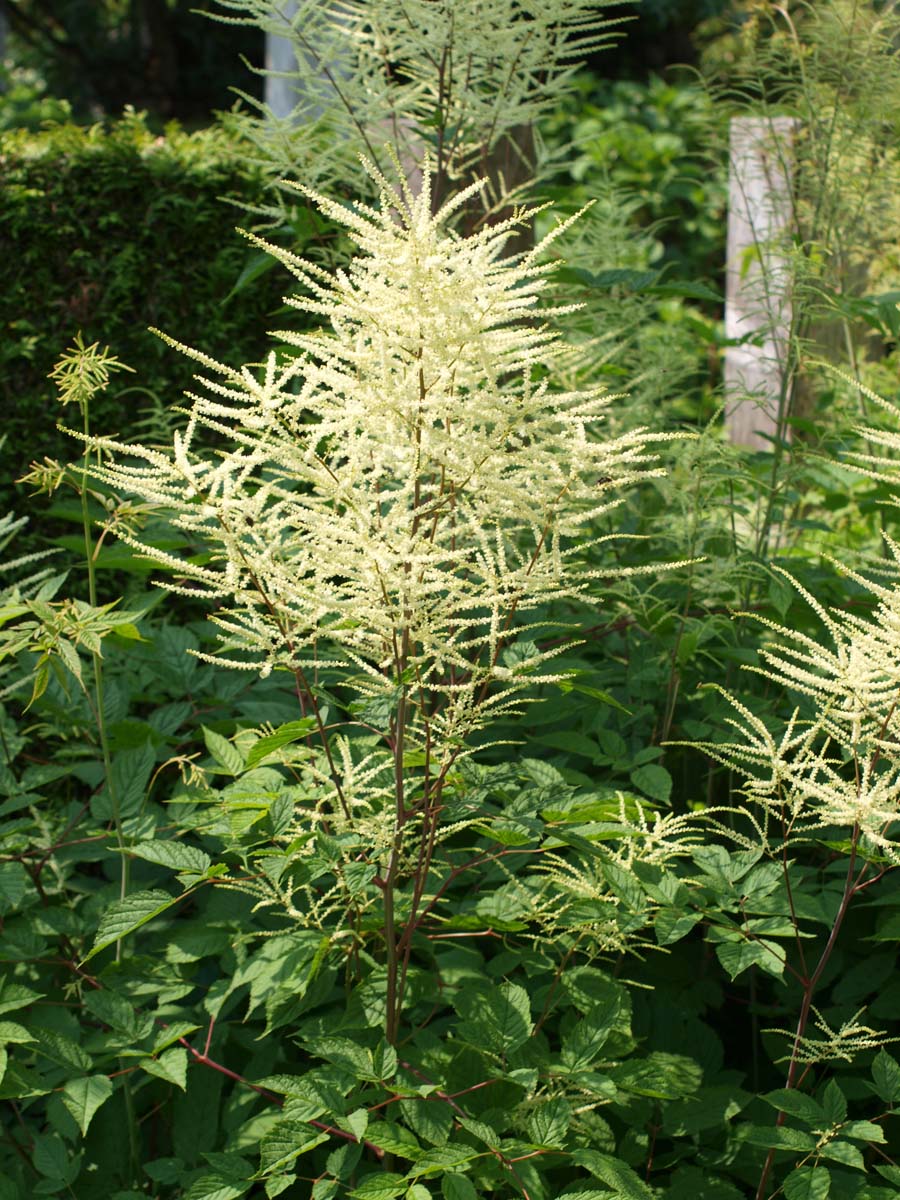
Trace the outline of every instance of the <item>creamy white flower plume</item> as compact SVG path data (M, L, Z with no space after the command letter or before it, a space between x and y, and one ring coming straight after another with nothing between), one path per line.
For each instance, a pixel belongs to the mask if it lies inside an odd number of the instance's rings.
M280 248L269 247L303 284L305 295L289 299L297 309L326 318L331 328L311 333L278 332L297 353L285 363L271 353L263 369L232 369L173 341L205 369L170 454L95 437L91 444L109 453L100 479L168 507L174 524L208 552L201 563L143 546L144 552L181 576L169 586L231 600L212 617L222 632L222 650L232 662L297 669L330 645L332 654L359 667L362 693L386 691L405 678L444 695L437 721L445 738L459 739L498 707L488 685L505 693L523 685L518 675L505 676L497 660L513 619L549 599L579 595L591 580L579 566L577 541L588 524L620 501L625 485L659 471L647 446L665 436L638 431L605 440L597 428L611 399L601 390L566 392L554 387L553 362L565 349L545 323L554 310L537 305L550 283L538 252L504 258L506 244L530 212L464 237L447 225L465 191L432 214L428 162L417 196L368 167L380 190L380 208L348 207L307 192L329 217L344 224L361 253L335 277Z

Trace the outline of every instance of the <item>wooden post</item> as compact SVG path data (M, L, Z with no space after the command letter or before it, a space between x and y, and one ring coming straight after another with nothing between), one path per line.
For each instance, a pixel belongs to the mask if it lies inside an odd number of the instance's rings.
M288 38L280 36L268 28L265 35L265 103L276 118L283 119L291 115L297 102L295 80L283 77L280 73L296 73L298 68L296 53L293 44ZM284 7L285 16L288 21L295 15L297 8L296 0L286 0Z
M754 335L754 343L725 348L726 427L733 443L759 450L772 450L772 438L778 436L788 357L791 310L789 261L778 244L793 224L792 177L792 139L799 122L794 118L734 117L730 127L729 207L727 242L725 327L728 340Z

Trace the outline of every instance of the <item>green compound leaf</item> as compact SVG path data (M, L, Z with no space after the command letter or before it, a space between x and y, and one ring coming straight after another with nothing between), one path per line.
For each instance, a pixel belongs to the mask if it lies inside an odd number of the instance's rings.
M787 1127L748 1125L746 1129L745 1136L747 1141L754 1145L772 1148L806 1152L816 1150L816 1139L811 1135L799 1130Z
M82 965L106 948L144 925L174 904L183 897L172 897L168 893L158 889L134 892L122 900L114 902L104 913L100 922L92 949L82 962Z
M784 954L776 943L760 939L720 943L716 947L716 954L721 964L732 980L753 965L758 965L768 973L780 978L783 974L785 965Z
M36 1039L26 1028L17 1022L9 1021L0 1021L0 1045L5 1045L11 1043L22 1044L33 1043Z
M316 723L314 718L306 718L301 720L289 722L280 726L272 734L261 737L249 750L246 761L246 770L251 770L269 756L287 745L307 737L315 727Z
M618 1200L655 1200L653 1191L640 1178L632 1168L619 1159L607 1154L592 1150L586 1149L574 1151L571 1159L579 1165L584 1167L596 1178L600 1180L614 1191Z
M647 796L661 804L668 805L671 795L673 783L670 773L663 767L657 764L645 764L634 769L630 774L630 778L635 787Z
M559 1097L542 1104L528 1119L528 1129L531 1138L538 1146L560 1148L565 1144L566 1135L571 1121L571 1106L565 1098Z
M900 1064L882 1048L877 1055L872 1067L872 1075L876 1092L880 1099L887 1103L892 1103L900 1101Z
M238 749L223 736L208 728L203 725L202 729L206 747L222 773L233 776L241 775L245 768L244 757Z
M422 1148L413 1133L398 1124L390 1122L375 1122L369 1123L366 1133L366 1139L386 1152L410 1161L416 1161L422 1154Z
M845 1166L865 1172L866 1170L864 1159L860 1150L849 1142L839 1141L826 1143L818 1149L821 1156Z
M296 1180L296 1175L292 1174L272 1176L266 1180L265 1189L267 1200L271 1200L280 1195L290 1187Z
M216 1173L205 1175L195 1181L183 1196L183 1200L237 1200L247 1192L252 1186L251 1182L239 1183L220 1174Z
M521 986L507 982L495 988L479 985L464 987L456 997L455 1006L462 1019L459 1034L474 1046L498 1054L505 1054L522 1045L530 1037L532 1025L528 994Z
M200 874L204 873L211 864L211 857L200 849L176 840L155 840L136 844L131 848L130 853L143 860L179 871L186 871Z
M864 1120L846 1122L840 1129L841 1137L871 1143L884 1143L886 1140L884 1132L880 1126L872 1122Z
M274 1127L263 1139L260 1145L260 1170L266 1174L281 1173L301 1155L328 1140L328 1135L317 1131L307 1123L290 1119L285 1119L278 1122Z
M146 1072L173 1084L182 1091L186 1091L187 1051L181 1047L174 1047L162 1053L158 1058L147 1058L141 1059L138 1065Z
M823 1107L811 1097L794 1089L777 1089L760 1097L777 1110L786 1113L802 1121L813 1129L825 1129L829 1123Z
M348 1194L355 1200L390 1200L406 1191L409 1185L404 1177L390 1172L378 1172L364 1177L356 1188Z
M456 1173L448 1173L442 1178L441 1187L444 1200L479 1200L474 1186L466 1176Z
M831 1177L829 1171L822 1167L815 1167L805 1166L796 1169L785 1179L783 1189L786 1200L827 1200L830 1189Z
M113 1093L113 1083L104 1075L95 1075L70 1081L63 1088L63 1103L75 1120L83 1136L85 1136L94 1114Z

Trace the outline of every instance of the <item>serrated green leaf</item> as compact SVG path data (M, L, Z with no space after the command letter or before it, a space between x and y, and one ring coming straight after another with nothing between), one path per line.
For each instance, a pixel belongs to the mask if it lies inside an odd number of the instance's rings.
M261 737L253 745L248 752L246 762L246 770L251 770L267 757L287 745L306 738L315 729L316 723L314 718L306 718L286 723L278 727L272 734Z
M0 1014L20 1009L29 1005L42 998L44 994L37 992L13 979L0 980Z
M415 1178L457 1170L479 1157L479 1151L465 1145L454 1144L434 1147L424 1152L408 1172L408 1177ZM496 1143L497 1137L488 1127L480 1126L490 1139L486 1144Z
M635 787L645 795L663 805L668 805L670 801L673 783L670 773L663 767L658 764L653 763L640 766L631 771L630 778Z
M836 1080L831 1079L826 1085L822 1095L822 1104L831 1125L839 1125L847 1119L847 1100Z
M306 1123L290 1119L283 1119L278 1122L260 1143L260 1169L266 1174L281 1173L301 1155L328 1140L328 1135L320 1132Z
M880 1049L874 1061L872 1068L872 1075L877 1095L886 1103L894 1103L900 1101L900 1064L883 1049Z
M859 1149L851 1143L838 1140L826 1143L819 1147L819 1153L822 1157L860 1171L865 1172L866 1168L863 1157Z
M85 1073L93 1067L92 1059L78 1043L54 1030L40 1029L36 1031L36 1042L39 1053L51 1061L65 1067L70 1067Z
M206 747L212 757L223 773L232 776L238 776L245 770L244 758L240 751L229 741L221 735L203 725L202 730Z
M35 1042L35 1037L22 1025L16 1022L8 1021L0 1021L0 1046L11 1043L18 1044L26 1044Z
M464 1175L456 1173L446 1173L441 1180L442 1194L445 1200L478 1200L478 1195L472 1182Z
M450 1106L445 1103L420 1098L400 1100L399 1107L405 1121L417 1136L434 1146L442 1146L446 1144L453 1128L453 1112Z
M155 1058L146 1057L138 1061L138 1066L146 1072L175 1085L182 1091L186 1091L187 1051L182 1047L172 1047Z
M646 1058L627 1061L610 1069L609 1074L616 1086L628 1092L657 1099L676 1100L693 1095L700 1087L702 1080L702 1070L693 1059L665 1052L653 1051Z
M459 1126L469 1132L480 1141L490 1148L495 1148L500 1140L496 1130L490 1125L474 1118L459 1116L458 1120ZM439 1150L442 1155L459 1147L449 1146Z
M173 897L161 890L155 889L144 891L134 892L122 900L116 901L104 912L99 925L92 949L82 961L82 965L109 946L129 935L176 903L183 897Z
M803 1166L796 1169L790 1173L785 1180L783 1187L785 1200L827 1200L830 1189L831 1177L829 1171L822 1167Z
M533 1142L542 1147L561 1148L564 1144L571 1120L571 1106L564 1098L558 1097L544 1103L530 1114L528 1121L528 1131Z
M159 1029L152 1050L152 1056L158 1056L166 1049L181 1038L186 1038L200 1027L196 1024L180 1021L167 1025L163 1028Z
M237 1200L247 1192L252 1186L250 1182L240 1183L216 1173L211 1173L203 1176L196 1180L183 1195L182 1200Z
M408 1186L404 1177L390 1172L378 1172L364 1177L356 1187L349 1195L355 1200L390 1200L406 1191Z
M92 803L92 813L100 819L111 820L117 807L122 818L135 817L140 813L145 800L148 783L155 765L155 748L149 740L141 745L123 750L113 756L109 781L105 789ZM115 794L115 805L112 798L111 792Z
M391 1122L370 1122L366 1132L366 1139L386 1152L415 1162L422 1155L422 1148L413 1134L402 1126Z
M820 1104L811 1097L794 1089L777 1089L760 1097L777 1110L799 1119L813 1129L822 1130L828 1127L829 1123L824 1110Z
M128 1000L108 987L101 990L86 991L83 1001L84 1007L104 1024L130 1042L135 1042L148 1035L153 1029L153 1018L146 1014L139 1016Z
M696 925L702 918L702 914L691 912L686 913L673 908L663 908L658 911L654 920L654 931L659 945L666 946L673 944L689 934Z
M297 1176L293 1174L283 1174L276 1176L272 1176L267 1179L265 1185L265 1190L268 1200L273 1200L289 1188L296 1181Z
M365 1136L368 1128L369 1117L367 1110L360 1108L353 1111L342 1118L340 1124L360 1142Z
M878 1125L872 1122L864 1120L845 1122L840 1128L840 1137L871 1143L884 1143L886 1139L883 1129Z
M21 862L8 862L0 864L0 913L6 913L16 910L33 886Z
M128 640L145 641L136 625L131 622L124 622L113 626L111 632L119 636Z
M314 1184L311 1195L311 1200L333 1200L340 1186L338 1179L333 1179L326 1178L317 1180Z
M593 1176L609 1186L621 1200L655 1200L654 1194L629 1165L611 1155L588 1149L581 1149L573 1152L572 1159L575 1163L586 1168Z
M779 978L783 975L785 963L784 956L777 944L761 939L724 942L716 944L716 954L722 966L733 980L750 967L756 965Z
M816 1148L816 1138L806 1132L788 1127L749 1125L743 1128L746 1141L752 1144L764 1147L808 1152Z
M106 1075L94 1075L69 1081L63 1088L63 1103L79 1126L82 1136L86 1135L88 1128L95 1113L113 1094L113 1084Z
M523 1044L530 1037L532 1025L528 993L520 985L506 982L497 987L490 987L482 984L465 986L457 994L453 1004L462 1018L458 1033L474 1046L498 1054L505 1054Z
M67 1176L69 1165L69 1157L67 1149L59 1135L54 1134L36 1136L33 1143L32 1160L35 1168L38 1173L46 1178L57 1180L64 1180Z
M135 844L129 851L134 856L158 865L168 867L174 870L203 874L212 863L210 856L198 848L176 840L154 840Z

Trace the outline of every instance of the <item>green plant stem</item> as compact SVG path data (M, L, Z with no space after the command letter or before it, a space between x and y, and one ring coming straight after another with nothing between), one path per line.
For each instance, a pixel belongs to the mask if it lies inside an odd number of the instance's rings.
M404 750L408 700L404 689L398 705L393 749L395 782L395 810L393 840L383 889L384 901L384 929L387 963L386 1008L385 1036L389 1044L395 1045L398 1037L400 1016L399 971L400 962L396 915L395 892L398 884L403 828L406 819L405 804Z
M127 855L118 795L112 775L108 736L105 721L103 672L101 655L96 651L92 654L95 710L95 715L104 768L104 773L112 811L113 822L120 862L120 899L124 899L128 892L130 869L130 862ZM86 448L83 456L80 495L85 556L88 579L88 596L90 605L95 608L97 604L97 590L87 484L90 449ZM90 435L89 401L86 397L82 404L83 432L86 440ZM121 961L122 943L117 940L115 951L116 962Z
M855 875L860 828L857 822L852 831L850 855L842 898L830 933L816 966L811 975L804 980L802 998L784 1090L795 1089L798 1082L799 1054L809 1017L816 988L833 952L842 925L857 888ZM773 1146L766 1158L754 1200L762 1200L776 1151ZM784 1111L779 1111L776 1121L776 1129L783 1125L786 1115Z
M96 651L92 654L94 693L94 706L106 782L109 795L120 865L120 900L125 898L129 890L130 869L118 795L112 774L111 757L104 710L103 668L101 655ZM83 456L80 494L85 556L88 579L88 596L90 605L95 608L97 604L97 590L87 484L90 449L86 448ZM140 1178L140 1151L137 1122L130 1078L126 1076L122 1082L122 1088L128 1134L128 1149L131 1179L135 1184ZM82 404L83 430L86 439L90 433L89 400L86 396ZM120 963L122 955L122 939L115 943L115 961Z

